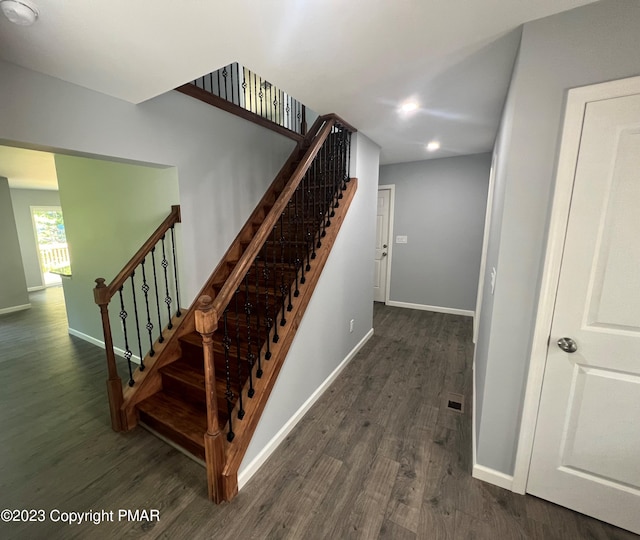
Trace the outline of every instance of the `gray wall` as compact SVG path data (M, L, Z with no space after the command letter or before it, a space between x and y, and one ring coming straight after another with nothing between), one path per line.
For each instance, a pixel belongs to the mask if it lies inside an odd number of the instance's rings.
M6 177L0 177L0 248L2 255L0 259L0 312L29 304L27 289L19 242L8 181Z
M137 106L6 62L0 62L0 142L68 153L152 163L177 167L182 215L183 254L189 264L183 265L182 297L187 304L193 299L294 147L293 141L278 134L182 94L172 91Z
M28 289L44 287L39 261L37 244L30 210L30 206L61 206L58 191L50 190L16 189L10 189L23 264Z
M373 264L375 237L376 204L380 148L366 137L359 133L354 136L352 144L352 175L359 179L358 189L293 342L286 360L240 469L240 474L279 430L372 328L373 310ZM349 333L349 322L355 320L354 333Z
M395 208L390 300L436 307L474 311L476 300L491 157L490 153L389 165L380 167L380 185L395 184ZM395 244L396 235L408 235L408 244Z
M480 464L511 475L513 470L540 281L566 89L640 74L640 3L635 0L612 0L600 2L524 25L520 51L513 77L498 148L498 164L497 189L487 265L487 273L494 265L497 269L495 296L491 297L487 275L484 280L484 297L476 361L477 374L484 373L477 381L480 417L477 438L477 460Z

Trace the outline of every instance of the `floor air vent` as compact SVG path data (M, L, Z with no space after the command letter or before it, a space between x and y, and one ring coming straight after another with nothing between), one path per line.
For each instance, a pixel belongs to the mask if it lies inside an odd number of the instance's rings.
M449 392L446 399L447 403L447 409L455 412L462 413L464 410L464 396L460 394Z

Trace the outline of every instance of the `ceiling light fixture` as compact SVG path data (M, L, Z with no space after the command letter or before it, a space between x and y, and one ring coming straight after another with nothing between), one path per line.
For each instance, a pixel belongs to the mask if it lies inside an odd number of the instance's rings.
M28 0L0 0L0 8L9 21L20 26L31 26L37 19L39 14L37 8Z
M437 141L430 141L426 146L427 150L431 152L434 151L438 150L440 147L440 143Z
M401 106L400 110L405 113L412 112L418 109L418 104L415 102L406 102Z

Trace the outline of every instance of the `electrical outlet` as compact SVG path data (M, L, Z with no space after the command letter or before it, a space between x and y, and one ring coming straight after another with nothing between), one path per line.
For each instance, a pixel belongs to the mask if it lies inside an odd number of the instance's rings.
M407 244L408 242L408 237L404 235L400 235L402 236L396 236L396 244Z
M355 320L353 319L350 320L349 329L350 333L353 333Z

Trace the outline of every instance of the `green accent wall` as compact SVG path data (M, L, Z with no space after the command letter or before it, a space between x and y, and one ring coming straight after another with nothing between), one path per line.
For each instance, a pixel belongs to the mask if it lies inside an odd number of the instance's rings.
M70 331L84 334L99 341L104 341L98 306L94 303L93 292L96 277L102 277L109 283L169 213L172 205L179 204L177 172L175 168L157 168L62 155L56 155L55 160L60 199L65 221L65 229L70 252L72 277L62 279ZM119 307L110 306L112 325ZM175 229L179 235L179 226Z

